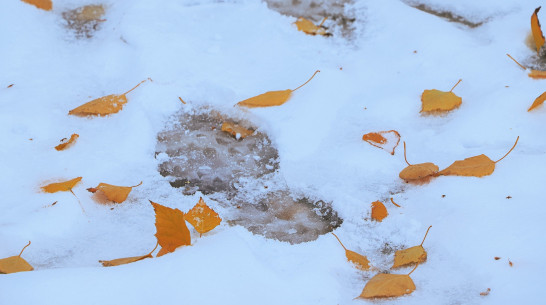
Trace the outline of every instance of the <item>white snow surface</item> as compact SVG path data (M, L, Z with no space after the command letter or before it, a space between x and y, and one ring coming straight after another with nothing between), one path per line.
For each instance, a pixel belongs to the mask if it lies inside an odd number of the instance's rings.
M29 240L33 242L22 255L36 270L0 276L0 304L378 304L538 304L542 302L546 221L546 208L543 202L546 164L546 107L527 113L527 108L544 90L544 80L532 80L504 54L523 60L534 53L523 42L530 29L530 15L540 3L528 1L421 1L450 9L454 7L465 15L492 18L474 30L418 10L396 0L360 1L349 6L356 16L352 37L324 37L305 36L292 25L296 18L281 15L260 1L105 0L106 19L91 39L77 39L63 24L61 12L96 1L54 1L54 11L46 12L17 0L2 1L0 26L0 258L16 255ZM202 237L192 229L192 244L164 256L117 267L102 268L98 261L149 253L156 243L153 209L148 199L187 212L201 195L184 196L156 171L160 161L154 158L156 137L177 110L206 106L231 112L236 102L264 92L297 87L319 68L321 72L282 106L248 110L245 114L272 138L280 153L280 167L290 188L330 201L345 222L335 231L347 248L366 255L377 269L364 273L345 260L344 251L332 235L324 235L315 241L294 245L260 237L226 222ZM504 155L520 135L519 144L508 157L497 164L494 174L482 178L441 176L424 185L408 185L397 174L406 166L401 145L394 156L361 140L365 132L396 129L407 143L409 163L433 162L443 169L454 161L484 153L495 161ZM394 253L383 254L386 243L396 249L419 245L429 224L433 226L424 244L429 258L411 274L417 288L412 294L379 302L356 299L369 278L391 267ZM148 77L154 79L130 93L123 111L105 118L68 117L68 111L94 98L124 92ZM443 117L421 116L420 95L424 89L449 90L460 78L464 80L453 91L464 99L460 108ZM101 182L129 186L142 182L122 205L98 205L85 189ZM39 186L82 176L83 181L73 189L86 213L70 192L42 193ZM384 200L390 215L381 222L370 221L370 202ZM59 152L52 148L74 132L81 136L72 148ZM204 196L205 201L222 215L226 209ZM397 208L388 202L390 196L403 207ZM392 272L409 273L411 267ZM479 294L491 287L488 297Z

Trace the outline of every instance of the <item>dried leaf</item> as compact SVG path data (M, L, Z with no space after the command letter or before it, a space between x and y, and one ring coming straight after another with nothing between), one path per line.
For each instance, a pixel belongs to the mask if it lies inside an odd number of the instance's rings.
M410 165L402 170L399 174L399 177L404 180L409 181L416 180L420 180L427 177L435 175L439 171L439 167L432 163L429 162L425 163Z
M23 2L33 5L38 8L41 9L48 11L52 10L52 5L53 5L51 0L20 0Z
M237 124L230 122L224 122L221 127L221 130L230 134L236 138L237 139L244 138L253 134L255 132L252 130L250 130L243 127Z
M279 106L283 104L290 98L292 93L305 85L320 71L318 69L310 79L300 86L292 90L291 89L276 91L270 91L260 95L241 101L236 105L250 108L260 107Z
M98 20L104 15L105 11L104 7L101 5L87 5L78 9L74 19L84 22L94 21Z
M337 236L336 234L332 233L333 234L344 249L346 253L347 260L353 263L358 269L365 270L365 271L370 269L369 261L366 256L364 256L356 252L346 249L345 247Z
M0 274L7 274L26 271L31 271L35 269L25 260L21 256L23 252L31 243L29 240L29 243L23 248L18 256L12 256L4 259L0 259Z
M185 215L185 219L201 234L205 233L210 231L220 224L222 220L219 216L214 210L207 206L203 199L200 197L198 203Z
M156 249L158 245L157 243L155 247L150 253L149 253L145 255L141 256L132 257L116 259L112 260L105 261L103 260L99 260L99 264L100 263L105 267L117 266L125 264L127 264L142 260L148 258L153 258L152 254Z
M68 148L74 144L79 136L78 134L72 134L69 140L67 141L61 141L61 144L58 145L54 148L58 151L64 150Z
M421 113L422 112L433 114L443 113L454 109L460 106L462 102L462 98L454 94L452 91L461 81L461 79L450 91L446 92L434 89L430 90L424 90L421 97L422 105Z
M78 177L67 181L56 183L52 183L42 187L42 190L47 193L53 193L61 191L72 191L72 189L75 185L81 181L82 177Z
M412 293L416 288L415 284L409 275L401 274L377 274L367 282L359 298L381 298L396 297Z
M394 155L395 149L398 145L400 140L400 134L395 130L390 130L388 131L371 132L363 135L362 139L372 145L376 147L381 148L391 153L391 155Z
M426 261L427 257L427 253L422 245L424 242L429 231L432 226L430 226L427 230L424 238L421 244L407 249L395 251L394 263L391 268L399 268L409 266L416 264L419 264Z
M529 111L530 111L538 107L543 104L546 99L546 92L545 92L535 99L535 100L531 106L528 110Z
M168 253L173 252L179 247L185 245L191 245L191 236L185 222L184 213L178 209L169 208L151 201L150 202L154 208L156 219L155 223L156 227L156 236L159 244L162 248L157 255L158 257Z
M299 17L295 23L294 23L297 27L298 30L310 35L328 35L328 34L322 26L322 24L326 21L327 17L326 16L318 26L316 25L311 21L303 17Z
M531 17L531 28L533 37L536 47L537 53L539 52L541 47L543 46L545 42L545 38L542 32L539 20L537 15L541 7L537 7Z
M438 173L440 175L446 175L469 176L480 177L489 175L493 173L495 168L495 162L483 154L468 158L461 160L457 160L447 168L443 170Z
M138 84L134 87L128 91L120 95L114 94L95 99L76 108L69 111L68 115L85 116L103 116L119 112L127 102L126 94L137 88L141 84L147 80L143 80Z
M380 222L389 215L388 214L386 207L379 201L374 201L376 202L372 202L372 206L371 217L372 219Z
M108 200L118 203L121 203L126 200L133 187L141 186L142 182L137 185L129 187L121 186L117 186L104 183L99 183L98 187L92 188L88 188L87 191L94 193L98 191L105 195Z

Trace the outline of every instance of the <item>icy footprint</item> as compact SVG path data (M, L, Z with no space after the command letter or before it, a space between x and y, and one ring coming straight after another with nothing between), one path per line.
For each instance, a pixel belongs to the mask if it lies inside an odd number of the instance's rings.
M286 184L279 173L278 152L266 134L256 131L243 139L221 130L223 122L236 123L249 128L249 122L234 120L214 111L198 110L197 111L177 114L173 126L168 127L158 135L157 155L162 155L159 170L162 175L170 178L172 186L178 188L187 196L199 191L229 208L231 212L226 218L229 224L243 226L252 232L270 238L293 243L299 243L314 240L320 235L328 233L340 225L342 221L328 203L302 195L295 195Z

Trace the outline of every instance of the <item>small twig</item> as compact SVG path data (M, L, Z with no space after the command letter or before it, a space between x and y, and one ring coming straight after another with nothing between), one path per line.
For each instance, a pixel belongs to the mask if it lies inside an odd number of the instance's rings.
M183 104L187 104L186 103L180 96L179 99Z

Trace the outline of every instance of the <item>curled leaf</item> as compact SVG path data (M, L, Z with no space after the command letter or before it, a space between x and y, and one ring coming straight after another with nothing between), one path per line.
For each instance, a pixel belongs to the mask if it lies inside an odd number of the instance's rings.
M432 226L430 226L427 230L424 238L421 244L417 246L412 247L403 250L399 250L395 252L394 263L391 268L399 268L409 266L416 264L419 264L426 261L427 257L427 253L422 246L427 236L429 231Z
M546 99L546 92L545 92L535 99L535 100L531 106L528 110L529 111L530 111L542 105Z
M48 11L52 10L52 7L53 5L51 0L20 0L23 2L33 5L38 8L44 10Z
M394 155L395 148L398 146L400 139L400 134L395 130L390 130L388 131L371 132L363 135L362 140L363 140L376 147L381 148L387 151L392 155Z
M200 197L198 203L185 215L185 219L201 234L205 233L210 231L220 224L222 220L219 216L214 210L207 206L203 199Z
M142 182L137 185L129 187L121 186L117 186L104 183L100 183L96 188L91 188L86 189L90 192L95 193L98 191L105 195L108 200L118 203L121 203L126 200L133 187L141 186Z
M85 116L103 116L119 112L127 102L127 98L126 95L135 89L147 80L143 80L138 84L134 87L128 91L120 95L114 94L95 99L76 108L69 111L68 115Z
M347 249L342 243L336 234L332 233L333 234L344 249L346 253L347 260L354 264L357 268L365 271L370 269L369 261L366 256L362 255L358 253Z
M75 185L81 181L82 177L78 177L67 181L55 183L52 183L42 187L42 190L47 193L53 193L61 191L72 191L72 189Z
M542 7L537 7L531 17L531 28L533 37L536 47L537 53L539 52L541 47L543 46L545 42L545 38L542 32L539 20L538 19L538 13L541 8Z
M230 134L237 139L244 138L253 134L255 132L252 130L250 130L243 127L237 124L230 122L224 122L221 127L221 130Z
M379 201L374 201L376 202L372 202L372 206L371 217L373 220L381 222L382 220L388 216L388 213L386 208L383 203L382 203Z
M61 141L61 144L58 145L54 148L58 151L64 150L68 148L74 144L79 136L78 134L72 134L70 138L71 139L69 139L65 141Z
M149 253L145 255L141 256L123 258L104 261L106 260L99 260L99 264L100 263L105 267L117 266L125 264L127 264L142 260L148 258L153 258L152 254L156 249L158 247L158 243L157 243L153 250Z
M452 91L461 81L460 79L451 90L447 92L442 91L434 89L430 90L424 90L421 97L422 105L421 112L430 113L430 114L443 113L454 109L459 107L462 102L462 98L454 94Z
M156 237L160 246L162 247L157 255L158 257L168 253L173 252L179 247L185 245L191 245L191 236L185 222L184 213L177 209L173 209L154 202L150 201L154 209L156 218L155 224L156 228Z
M35 269L25 260L21 256L23 252L31 243L29 240L29 243L23 248L18 256L13 256L2 259L0 259L0 274L7 274L26 271L31 271Z
M326 16L318 26L316 25L311 21L303 17L299 17L295 23L294 23L297 27L298 30L310 35L328 35L328 34L322 26L325 21L326 21L327 17Z
M424 180L437 174L439 167L433 163L429 162L425 163L411 165L407 160L406 155L406 144L404 141L404 158L408 166L399 173L399 177L404 180L412 182L424 181Z
M270 91L260 95L241 101L237 105L249 108L262 107L279 106L285 103L291 97L292 93L307 84L320 71L318 69L310 79L309 79L303 84L296 88L292 90L291 89L276 91Z

